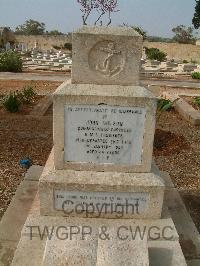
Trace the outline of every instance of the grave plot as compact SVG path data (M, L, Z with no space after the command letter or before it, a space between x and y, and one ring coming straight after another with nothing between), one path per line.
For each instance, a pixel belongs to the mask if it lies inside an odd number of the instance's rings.
M190 98L192 97L181 97L180 99L176 101L175 106L175 108L180 114L182 116L191 123L196 126L199 126L200 124L200 107L199 109L200 103L200 97Z
M199 97L197 96L193 97L187 96L183 96L180 98L183 98L188 104L189 102L190 106L191 104L194 109L199 111L200 113L200 95Z
M174 93L168 93L164 92L162 97L168 101L171 101L171 103L174 109L185 119L190 123L193 125L198 126L200 125L200 113L199 109L200 103L199 98L200 100L198 89L196 89L196 93L193 93L197 96L190 96L192 97L186 96L183 95L189 95L187 94L189 93L186 92L179 95ZM194 95L193 94L189 94L190 95Z
M57 52L53 51L42 52L38 50L32 50L31 53L30 51L31 55L30 57L26 57L26 54L24 54L23 65L23 69L26 71L56 71L63 72L61 71L67 72L71 72L72 62L70 54L70 52L66 53L64 53L61 51Z
M59 265L63 264L118 265L130 264L134 261L135 265L141 264L150 265L164 260L165 265L187 265L180 246L181 240L173 221L168 203L164 198L164 191L169 195L170 181L154 164L152 155L154 142L154 153L157 165L163 170L170 172L174 182L178 189L187 188L187 181L183 182L182 169L186 159L193 159L190 170L194 174L198 173L198 162L187 153L196 154L193 144L197 145L199 132L195 131L196 135L186 130L188 125L180 122L181 120L173 110L162 115L156 125L156 97L144 87L139 86L139 63L142 39L133 29L125 30L121 28L83 28L73 34L74 50L73 55L75 63L73 67L72 80L64 83L57 89L53 96L53 130L54 146L39 181L39 194L21 232L21 237L12 264L13 266L27 264L27 255L31 250L37 260L32 263L29 259L29 265ZM54 226L58 227L64 223L69 227L75 225L81 227L89 225L93 235L87 236L84 243L77 235L72 241L68 239L64 242L55 235L51 241L46 238L40 241L38 233L34 233L34 239L31 243L27 230L27 226ZM43 139L43 143L38 146L33 144L32 148L40 157L41 161L35 157L35 162L44 162L46 154L52 148L51 118L43 117L43 119L37 117L34 121L35 131L35 141ZM119 236L119 228L130 228L130 225L149 228L156 227L162 230L166 227L171 228L171 239L166 239L166 235L160 235L159 239L152 239L148 232L142 239L131 241L124 230ZM100 239L103 226L109 229L110 239ZM28 134L20 131L20 136L26 142L32 136L28 130ZM196 178L191 184L191 189L199 187ZM80 51L80 47L88 40L84 51ZM43 123L39 130L40 122ZM156 132L154 141L155 125Z
M63 242L56 235L50 242L47 238L45 244L40 243L40 250L34 249L38 265L59 265L63 264L76 265L122 265L126 264L143 265L153 264L157 260L161 261L161 254L156 247L161 246L168 253L164 260L165 264L186 266L186 262L179 243L179 237L170 214L167 210L167 204L164 200L164 194L167 184L165 178L152 162L153 143L156 118L156 97L144 87L139 86L139 63L142 47L142 37L132 29L101 27L84 27L73 33L73 64L72 79L58 87L53 96L53 128L54 146L39 181L39 198L40 203L34 212L29 215L21 234L21 238L12 263L13 266L24 264L27 258L21 255L22 248L25 255L33 245L27 240L27 226L37 223L42 226L46 223L51 226L55 224L57 228L64 219L67 226L78 225L82 228L89 222L91 233L83 242L78 235L73 239ZM154 225L161 229L166 225L172 228L170 241L166 241L166 236L162 234L159 238L162 242L153 241L148 233L142 238L135 238L133 242L123 233L119 235L119 227L132 225L150 228ZM109 237L106 239L100 238L105 227ZM38 236L36 232L36 242Z
M146 78L155 78L163 79L161 78L180 80L178 79L184 80L182 79L191 80L192 78L192 73L195 72L199 72L200 70L200 64L196 63L191 63L184 60L172 58L167 58L167 54L155 48L150 48L144 47L141 62L141 77Z
M27 156L31 158L33 164L44 165L52 146L52 134L51 130L52 126L52 117L51 112L48 112L48 107L50 103L48 98L42 95L55 91L55 90L59 82L34 81L12 80L1 80L0 85L1 98L0 113L0 138L1 148L0 173L1 177L0 184L0 215L1 217L8 206L17 187L21 181L26 170L21 167L19 163L20 160L26 158ZM11 92L12 93L15 91L22 92L25 86L32 86L38 94L34 97L34 101L28 104L23 104L15 114L5 110L2 103L2 99Z

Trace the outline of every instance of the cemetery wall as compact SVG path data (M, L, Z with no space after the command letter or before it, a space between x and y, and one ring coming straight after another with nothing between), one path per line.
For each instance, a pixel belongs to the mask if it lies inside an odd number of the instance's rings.
M149 48L153 48L151 47L157 48L167 53L167 55L171 58L176 58L188 60L188 61L195 60L200 62L200 46L198 45L183 44L173 43L151 42L145 42L144 45L145 46ZM51 49L53 45L62 46L66 43L71 42L71 36L69 35L57 36L34 36L16 35L16 39L19 43L23 43L27 44L29 49L34 48L36 40L39 48L44 49Z
M200 62L200 46L188 44L169 43L155 42L145 42L144 45L145 46L149 48L157 48L165 52L171 58L176 58L190 61L193 60Z
M70 35L54 36L44 36L40 35L36 36L16 35L15 36L18 43L23 43L27 45L29 49L34 48L35 46L35 42L39 43L38 44L38 47L41 49L47 50L52 48L53 45L59 46L63 46L66 43L71 42L71 37Z

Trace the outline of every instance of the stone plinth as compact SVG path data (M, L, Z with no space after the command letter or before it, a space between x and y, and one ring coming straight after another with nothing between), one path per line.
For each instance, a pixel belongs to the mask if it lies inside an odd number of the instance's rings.
M89 27L85 26L73 33L73 48L72 59L73 63L72 68L72 83L99 84L102 84L139 85L139 73L140 61L142 54L142 36L131 28L125 27Z
M141 218L158 219L162 216L161 215L165 185L161 177L154 173L131 173L109 172L80 171L68 170L55 170L52 157L51 156L40 181L39 187L40 201L40 210L42 215L57 216L72 216L98 218L116 218L121 219L128 218L143 219Z
M152 94L146 89L142 87L136 86L105 85L79 84L71 84L68 81L60 86L54 94L54 148L55 168L58 170L64 169L104 171L135 172L150 172L152 159L152 155L155 126L156 100Z

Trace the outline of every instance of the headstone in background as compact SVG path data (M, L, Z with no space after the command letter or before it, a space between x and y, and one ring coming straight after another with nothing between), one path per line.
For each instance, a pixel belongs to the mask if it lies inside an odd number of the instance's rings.
M142 60L144 60L144 62L147 58L146 52L146 48L143 48L142 53Z
M5 45L5 50L8 51L11 49L11 45L10 42L7 42Z

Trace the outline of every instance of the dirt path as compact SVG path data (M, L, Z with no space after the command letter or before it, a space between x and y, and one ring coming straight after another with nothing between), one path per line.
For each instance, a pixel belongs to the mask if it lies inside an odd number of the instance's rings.
M23 80L0 80L0 95L8 94L11 90L11 92L18 90L22 90L24 86L31 85L34 89L39 95L45 95L54 92L57 88L62 82L58 81L57 82L47 81L37 81L31 80L27 81Z

